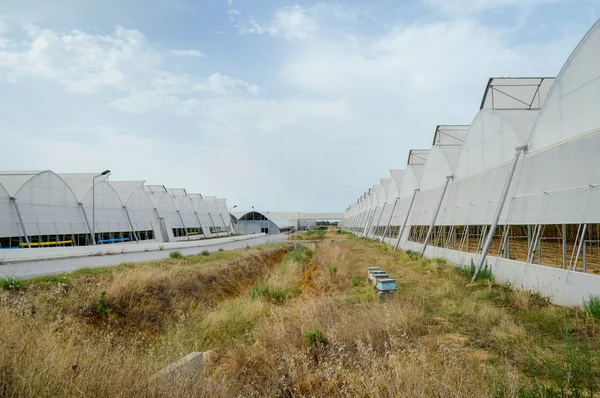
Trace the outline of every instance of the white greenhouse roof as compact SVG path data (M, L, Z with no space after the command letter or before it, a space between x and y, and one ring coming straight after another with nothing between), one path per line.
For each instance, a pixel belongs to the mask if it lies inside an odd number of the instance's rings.
M187 196L188 196L186 190L183 188L170 188L168 190L172 196L176 197Z
M461 146L466 135L469 127L468 125L438 125L434 135L433 146Z
M144 190L151 194L160 194L160 195L167 192L167 190L165 186L163 185L144 185Z
M124 204L128 201L131 195L138 189L143 187L145 181L110 181L109 183L114 189L117 193Z
M454 171L456 167L458 156L460 151L460 147L444 147L434 146L430 152L423 170L422 178L419 185L421 190L426 190L435 188L444 185L447 177L454 175Z
M408 162L407 160L407 165L424 165L425 163L430 150L428 149L413 149L409 151Z
M5 188L11 196L14 196L19 189L30 179L36 175L41 173L45 171L0 171L0 182Z
M390 174L392 178L392 182L389 188L388 197L393 198L397 198L401 196L402 181L404 177L405 171L404 169L391 169Z
M374 192L375 192L374 199L373 207L377 206L381 206L385 203L387 202L386 197L385 191L383 185L379 184L373 186Z
M237 212L231 213L237 218L239 223L241 218L245 217L251 221L252 219L252 214L255 213L257 217L261 215L272 222L280 229L287 229L295 227L297 225L291 221L286 219L280 215L274 213L266 212L260 212L255 210L248 212Z
M528 151L535 151L543 148L597 131L600 125L600 67L600 21L599 19L582 40L570 56L560 72L548 96L536 122L528 143Z
M59 173L58 176L62 178L70 187L77 198L79 202L82 202L84 197L87 193L92 187L94 180L97 184L104 181L108 178L108 175L100 175L97 173Z
M505 111L480 110L471 124L459 154L455 171L456 176L460 178L475 174L508 161L514 156L515 148L524 144L538 112L521 110Z
M480 109L484 109L507 110L512 109L531 110L540 109L552 86L555 78L551 77L495 77L489 79L483 97Z

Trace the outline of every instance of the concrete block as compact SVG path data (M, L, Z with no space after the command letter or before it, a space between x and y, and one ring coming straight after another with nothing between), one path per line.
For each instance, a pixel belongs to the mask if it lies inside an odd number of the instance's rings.
M195 377L201 373L203 369L215 361L217 357L215 352L211 350L212 351L200 352L193 352L185 356L156 373L152 378L153 380L166 378L168 379L191 378Z

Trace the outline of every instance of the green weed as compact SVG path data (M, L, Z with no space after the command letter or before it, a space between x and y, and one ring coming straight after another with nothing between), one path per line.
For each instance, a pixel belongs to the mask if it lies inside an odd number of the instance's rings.
M253 300L262 300L270 302L274 304L282 304L300 294L300 290L298 289L293 290L274 287L269 286L267 282L258 282L251 288L248 293L250 298Z
M20 290L24 287L24 283L23 280L13 277L7 277L9 278L4 278L0 279L0 285L4 290L8 290L15 291Z
M286 254L286 259L289 260L294 261L301 264L308 264L312 258L313 254L312 250L309 249L303 246L299 246L292 251Z
M590 295L588 300L583 302L584 311L595 319L600 321L600 296L598 295Z
M323 347L327 345L328 341L325 335L322 330L318 329L316 329L312 331L306 331L305 333L305 337L310 345L314 347Z
M420 259L421 258L420 254L416 252L411 250L407 250L406 253L410 260L416 261Z
M107 306L105 300L105 292L102 292L100 298L97 303L96 310L96 312L102 316L108 316L112 311L113 310L108 307Z
M173 259L180 259L184 257L180 251L176 250L177 251L172 251L169 253L169 257Z
M207 250L203 250L200 254L203 256L210 256L210 252Z
M481 269L478 275L477 281L489 281L494 282L494 276L492 272L490 267L486 264ZM475 273L476 267L472 259L471 264L467 267L459 268L462 274L466 276L470 281Z

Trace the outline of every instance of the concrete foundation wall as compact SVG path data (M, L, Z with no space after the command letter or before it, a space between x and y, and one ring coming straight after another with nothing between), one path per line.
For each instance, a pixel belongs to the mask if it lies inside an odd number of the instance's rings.
M63 258L92 256L150 251L163 250L167 251L186 248L207 246L249 239L256 237L266 235L259 233L249 235L224 237L211 239L171 242L142 241L138 243L133 242L91 246L87 246L44 248L40 248L0 250L0 264L52 259Z
M509 283L519 289L538 293L550 299L552 303L568 306L582 306L583 302L589 299L590 295L600 295L600 276L587 273L570 271L563 269L534 264L527 265L523 262L496 257L488 255L486 261L493 273L496 281L500 283ZM472 260L476 265L481 255L432 246L428 246L425 252L425 256L430 258L439 257L444 258L456 266L469 266ZM405 250L421 252L423 244L407 241L401 241L399 247ZM396 239L386 238L385 242L391 245L395 245Z

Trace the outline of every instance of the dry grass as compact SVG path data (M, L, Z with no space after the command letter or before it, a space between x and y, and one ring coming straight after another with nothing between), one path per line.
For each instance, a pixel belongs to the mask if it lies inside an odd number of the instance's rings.
M278 263L285 254L276 248L262 251L222 252L209 257L199 256L167 260L139 266L126 265L108 269L93 269L80 271L74 274L27 281L25 290L0 292L0 396L71 396L75 395L124 396L146 394L148 376L189 351L209 348L223 344L241 334L264 312L253 303L243 306L228 307L223 300L243 294L249 285ZM105 292L102 312L98 309L101 293Z
M69 276L61 283L27 283L24 292L0 292L0 396L127 396L286 397L319 396L329 397L438 396L592 396L597 393L600 356L597 343L598 323L582 311L550 305L546 299L486 281L467 287L468 277L442 261L414 260L375 241L367 241L331 232L315 250L296 250L284 256L276 250L226 252L204 257L169 260L141 266L125 266L109 272ZM150 383L151 374L188 352L216 349L219 358L203 375L176 383ZM366 267L379 266L398 280L398 291L394 298L380 303L372 287L366 283ZM101 291L105 291L105 314L97 310Z

